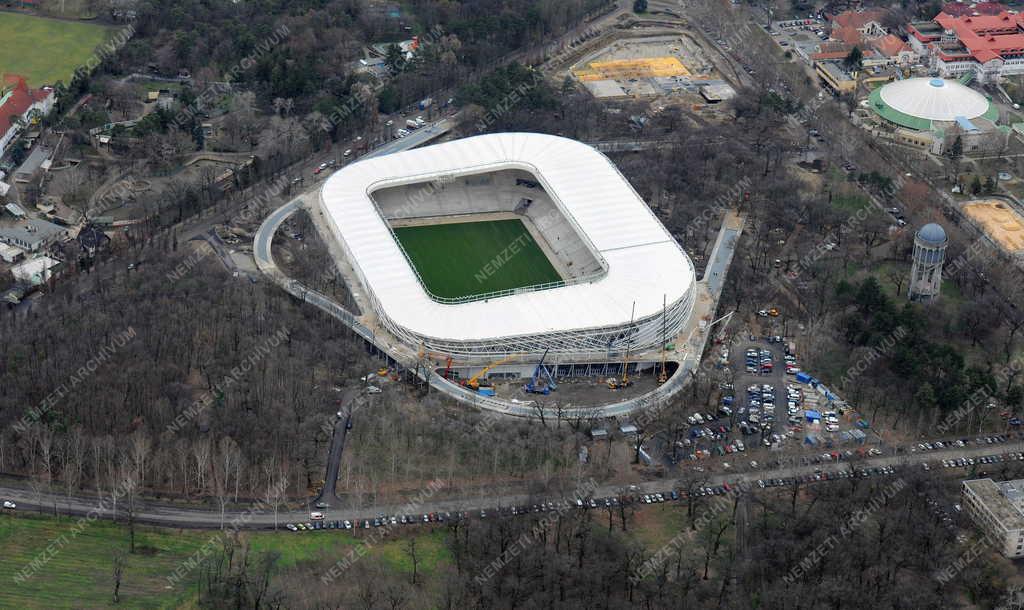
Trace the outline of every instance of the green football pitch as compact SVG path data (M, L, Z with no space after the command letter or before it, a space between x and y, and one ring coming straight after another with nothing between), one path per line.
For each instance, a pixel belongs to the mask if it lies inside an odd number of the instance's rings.
M52 85L59 81L69 84L76 68L87 63L97 47L111 36L113 30L98 24L51 19L12 13L0 13L0 72L24 76L30 86Z
M429 291L438 297L457 298L557 281L561 278L520 219L394 228L394 232Z

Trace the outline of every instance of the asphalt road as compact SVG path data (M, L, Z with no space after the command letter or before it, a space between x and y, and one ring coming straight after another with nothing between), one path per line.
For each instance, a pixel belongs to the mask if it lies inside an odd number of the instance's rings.
M322 504L330 506L338 506L343 503L336 495L336 488L341 459L348 430L353 426L353 414L357 405L359 390L351 389L346 391L342 398L339 402L341 406L335 418L324 483L320 493L314 501L315 506Z
M554 493L543 496L517 495L493 496L485 498L433 499L427 489L411 495L414 499L402 504L374 505L340 509L334 508L323 511L328 519L370 519L379 514L420 514L430 512L472 511L517 505L528 505L542 501L568 500L573 497L575 486L560 494ZM69 497L61 495L9 487L0 487L0 499L16 501L19 511L52 512L55 505L62 515L110 518L114 516L109 499ZM1018 452L1024 452L1024 441L1014 441L1000 444L862 459L851 463L859 467L903 466L918 467L923 460L936 465L940 460ZM183 508L137 501L136 522L179 528L212 529L221 528L221 516L216 510ZM772 469L761 469L747 472L708 475L706 485L713 486L743 482L755 484L758 479L785 478L821 472L836 472L850 469L850 464L841 462L821 465L795 465ZM258 504L245 509L225 511L224 525L241 529L272 529L275 523L307 522L309 514L304 510L281 511L275 518L272 508ZM633 493L665 492L673 486L668 480L637 483ZM622 485L599 486L592 495L597 498L617 496L625 492ZM118 502L118 519L125 519L125 501ZM947 471L940 466L932 470L934 476Z
M383 156L417 147L444 135L454 127L453 119L445 118L435 123L412 132L404 138L396 139L368 153L361 158L366 159Z
M708 285L709 289L716 297L721 294L725 277L736 247L739 231L731 228L722 228L721 247L716 248L705 271L704 278Z

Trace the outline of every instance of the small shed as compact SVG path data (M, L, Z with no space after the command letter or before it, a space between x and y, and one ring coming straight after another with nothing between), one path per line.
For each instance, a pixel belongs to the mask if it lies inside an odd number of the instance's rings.
M5 207L6 211L14 217L20 220L26 218L26 212L20 206L15 203L11 202L6 204Z
M8 263L14 263L24 255L24 251L19 248L4 243L0 243L0 259Z

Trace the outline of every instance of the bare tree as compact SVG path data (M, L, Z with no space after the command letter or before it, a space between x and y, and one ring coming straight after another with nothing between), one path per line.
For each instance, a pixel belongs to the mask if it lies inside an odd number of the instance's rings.
M112 600L114 604L118 604L120 600L119 594L126 564L126 558L124 552L118 551L113 554L112 570L113 590Z

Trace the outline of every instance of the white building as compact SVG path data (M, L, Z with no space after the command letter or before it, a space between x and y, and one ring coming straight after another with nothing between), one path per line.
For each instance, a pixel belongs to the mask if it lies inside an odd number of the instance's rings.
M36 252L47 247L59 240L65 240L69 238L68 230L61 226L39 219L32 219L18 223L14 226L0 228L0 243L5 243L29 252Z
M555 136L525 133L507 133L478 136L362 161L345 166L326 181L319 193L323 212L383 326L409 346L466 359L490 360L511 354L576 354L601 356L631 348L635 353L661 345L663 336L675 337L688 319L695 299L695 273L689 257L607 157L585 144ZM403 223L432 224L456 217L468 222L478 215L521 219L562 280L468 297L439 297L430 292L392 230Z
M44 256L30 259L11 268L11 272L15 280L29 283L33 285L38 285L46 283L52 276L61 263L55 259Z
M23 129L44 116L50 112L55 101L55 95L52 88L30 89L23 78L9 78L0 92L0 156L4 153L9 145ZM11 119L16 116L16 120Z
M4 243L0 243L0 260L9 263L15 262L24 255L24 251L19 248Z
M997 14L960 14L956 15L940 12L932 21L907 24L911 48L927 59L928 66L944 77L959 77L968 75L982 83L996 83L1006 76L1024 74L1024 16L1015 12L1002 11Z
M987 536L997 549L1008 558L1016 558L1024 556L1024 479L996 483L991 478L963 481L962 492L964 510Z

